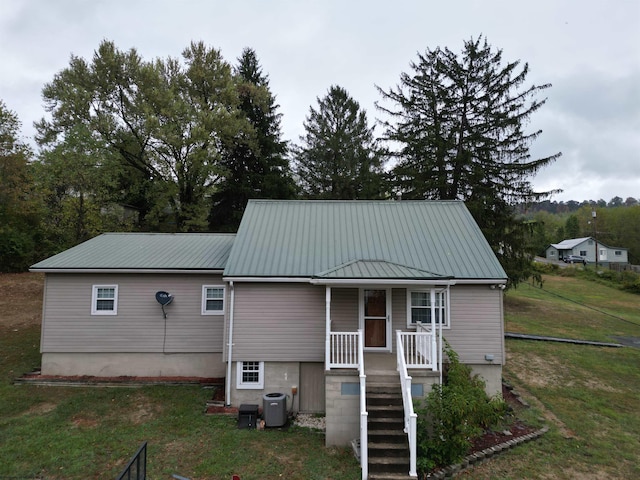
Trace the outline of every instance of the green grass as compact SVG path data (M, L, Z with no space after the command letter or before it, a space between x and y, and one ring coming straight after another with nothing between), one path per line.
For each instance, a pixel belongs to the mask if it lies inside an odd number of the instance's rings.
M286 430L249 431L236 429L234 417L205 416L202 412L211 392L195 387L154 387L135 389L78 388L14 386L11 380L39 364L39 331L37 327L0 328L0 476L70 479L114 478L143 441L149 441L149 478L170 478L173 472L195 480L229 479L235 473L243 479L360 479L360 468L349 449L324 448L324 436L311 430L293 427ZM505 376L533 405L526 415L536 424L540 416L552 430L535 442L526 443L462 474L461 478L494 479L542 478L549 479L617 479L640 478L640 348L610 348L508 339ZM610 342L612 336L640 336L640 297L578 278L546 275L543 290L525 284L506 294L505 308L506 330ZM574 301L600 309L605 315Z
M17 331L0 331L0 476L29 477L41 476L47 479L66 479L115 478L143 441L148 441L148 478L170 478L173 472L194 479L229 479L236 473L244 480L289 478L294 479L355 479L360 477L359 466L350 449L325 448L323 435L308 429L295 427L262 431L236 429L236 417L203 415L205 403L212 391L196 387L100 388L43 387L11 384L15 377L39 364L37 326Z
M640 478L640 373L640 348L612 348L533 341L508 340L505 376L534 406L528 415L542 417L552 430L538 441L518 447L499 457L464 474L463 478L517 479L525 478L572 479L617 479ZM505 305L506 329L512 331L611 342L611 336L640 336L640 296L576 278L546 276L543 290L526 285L507 293ZM605 314L578 304L573 301L593 306Z

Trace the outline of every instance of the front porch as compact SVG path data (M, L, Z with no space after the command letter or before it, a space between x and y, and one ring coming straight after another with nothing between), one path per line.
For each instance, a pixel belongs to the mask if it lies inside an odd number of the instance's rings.
M369 479L369 472L402 473L413 479L416 475L417 449L416 439L417 417L413 409L413 399L425 397L433 384L441 381L441 357L437 329L426 329L419 323L415 332L396 331L394 352L365 351L362 329L356 332L328 332L325 372L326 406L326 445L338 445L353 441L359 445L359 453L363 480Z

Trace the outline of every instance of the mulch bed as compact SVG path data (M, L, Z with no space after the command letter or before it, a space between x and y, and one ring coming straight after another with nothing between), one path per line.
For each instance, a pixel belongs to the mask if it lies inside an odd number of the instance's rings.
M539 436L542 432L546 431L546 426L543 430L528 425L516 418L508 428L506 427L499 431L487 431L481 436L474 440L470 449L464 459L486 458L483 452L492 451L503 451L502 446L508 445L509 441L527 440ZM514 393L511 386L503 383L502 388L502 394L504 399L512 410L515 417L522 410L530 406L515 393ZM459 468L464 468L464 465L459 465L455 468L437 468L427 474L424 478L450 478L455 475ZM466 461L467 466L472 462Z
M469 455L500 444L512 439L535 432L538 428L527 425L520 420L516 419L508 429L504 429L500 431L487 431L480 437L474 440ZM508 385L503 384L502 389L503 398L515 413L527 407L513 391Z

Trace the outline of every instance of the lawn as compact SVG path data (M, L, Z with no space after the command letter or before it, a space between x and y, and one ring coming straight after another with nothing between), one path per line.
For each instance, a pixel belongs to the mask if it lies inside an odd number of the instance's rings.
M542 439L516 448L464 474L463 479L508 479L531 478L558 479L640 479L640 348L611 348L535 341L507 340L507 363L504 375L532 405L531 415L542 417L551 429ZM612 336L640 337L640 296L624 292L580 279L546 275L543 289L525 285L507 293L505 301L506 331L610 342L615 341Z
M230 479L236 473L243 479L359 479L360 468L349 449L326 449L322 433L298 427L261 431L237 430L234 417L203 415L204 404L211 392L198 387L80 388L13 386L13 378L39 365L39 325L41 308L42 276L32 274L0 275L0 405L0 477L63 479L114 478L143 441L149 441L148 478L170 478L173 472L192 479ZM529 478L562 479L640 478L640 348L610 348L508 339L505 376L533 406L527 414L538 424L541 417L552 430L539 440L521 445L462 474L463 479L512 479ZM640 297L577 278L546 276L543 290L525 284L505 295L506 330L510 331L612 342L611 336L640 337Z
M154 479L171 479L174 473L193 479L228 480L237 473L242 480L261 479L360 479L360 468L350 449L324 448L324 435L310 429L295 427L262 431L236 429L236 417L203 415L205 404L212 391L196 387L100 388L13 386L13 379L39 365L39 326L41 310L42 277L34 274L0 275L0 320L0 477L59 479L114 479L143 441L148 441L148 477Z

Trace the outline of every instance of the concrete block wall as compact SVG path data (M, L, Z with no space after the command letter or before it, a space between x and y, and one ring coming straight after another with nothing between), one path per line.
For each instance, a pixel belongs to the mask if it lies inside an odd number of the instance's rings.
M360 436L360 409L359 376L354 373L350 374L340 374L332 372L328 372L325 377L326 381L325 399L326 405L326 423L325 442L326 446L338 445L342 446L349 445L352 440ZM357 389L353 384L358 384ZM346 384L344 390L342 384Z

